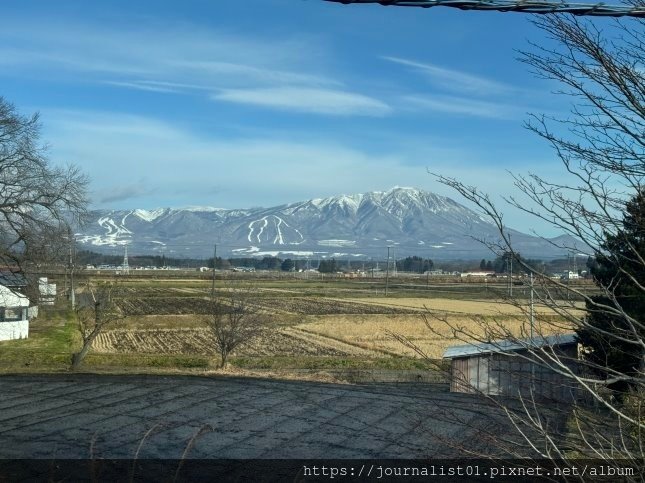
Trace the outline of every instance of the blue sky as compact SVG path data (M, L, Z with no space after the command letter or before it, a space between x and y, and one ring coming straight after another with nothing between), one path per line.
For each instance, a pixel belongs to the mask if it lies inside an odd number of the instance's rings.
M497 196L513 192L509 170L519 173L533 171L558 180L561 168L549 146L521 126L529 113L567 114L566 99L550 94L558 86L534 77L517 59L517 49L529 49L528 40L545 41L526 15L434 9L384 7L377 5L343 5L314 0L237 0L61 2L31 1L3 3L0 36L0 93L26 113L40 111L51 160L79 164L91 178L93 207L144 208L204 205L228 208L276 205L316 197L389 189L395 185L417 187L460 199L455 193L435 181L427 170L459 178ZM548 229L508 209L508 224L521 230Z

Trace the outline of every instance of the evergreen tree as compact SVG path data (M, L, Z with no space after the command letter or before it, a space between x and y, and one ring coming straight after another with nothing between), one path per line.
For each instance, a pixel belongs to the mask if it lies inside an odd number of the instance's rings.
M318 271L322 273L333 273L338 272L340 268L334 257L333 259L329 260L321 260L319 266Z
M482 259L480 263L480 270L486 270L486 260L484 259Z
M293 260L291 259L286 259L282 262L281 266L281 270L284 271L289 272L294 270L295 269L295 265Z
M268 270L279 270L283 261L279 258L275 257L264 257L261 261L256 268Z
M595 283L604 290L605 294L592 297L592 302L587 302L587 326L577 330L578 341L587 349L586 357L599 367L597 371L603 376L611 378L618 373L629 377L637 375L643 364L645 352L641 344L645 337L645 293L642 286L645 282L645 266L638 258L645 254L645 190L626 203L626 209L621 228L614 234L607 234L605 242L601 245L602 253L597 253L594 263L588 261ZM607 386L623 394L631 385L628 381L622 380ZM599 310L598 304L616 308L617 310ZM636 325L629 319L637 320Z

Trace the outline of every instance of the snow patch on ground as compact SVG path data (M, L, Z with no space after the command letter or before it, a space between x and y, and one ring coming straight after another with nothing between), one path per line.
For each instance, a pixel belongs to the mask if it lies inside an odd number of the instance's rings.
M355 246L357 242L356 241L348 240L332 239L327 240L320 240L316 243L321 246L338 247L346 247Z
M264 241L279 245L283 245L288 243L297 244L304 242L304 236L296 229L291 227L287 222L277 215L268 215L253 221L248 224L248 231L247 240L252 243L254 242L261 243L264 234ZM289 231L296 235L297 240L289 240Z
M180 209L183 210L193 212L212 212L227 211L226 209L213 207L209 206L195 206L191 205Z
M131 213L143 220L148 222L152 222L164 214L166 210L165 209L147 210L140 209L136 209Z

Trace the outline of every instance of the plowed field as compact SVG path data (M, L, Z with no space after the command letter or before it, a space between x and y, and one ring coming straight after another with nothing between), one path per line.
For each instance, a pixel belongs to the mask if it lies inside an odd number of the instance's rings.
M214 343L209 329L160 329L158 330L114 330L101 333L94 342L93 350L100 353L183 354L192 354L215 355ZM373 356L378 354L344 342L314 334L310 335L300 331L291 329L281 329L279 330L268 330L250 344L238 351L233 355L256 356Z

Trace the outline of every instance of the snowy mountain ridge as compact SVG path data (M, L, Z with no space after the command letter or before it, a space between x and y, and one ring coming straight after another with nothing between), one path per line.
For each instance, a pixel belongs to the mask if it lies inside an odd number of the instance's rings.
M131 253L164 253L177 256L206 257L212 253L213 244L218 244L218 254L225 256L265 256L269 254L287 254L291 256L339 256L380 257L388 245L396 248L398 255L413 254L437 258L477 258L491 253L474 238L495 240L499 238L495 226L485 221L479 214L449 198L415 188L396 187L389 190L319 198L267 208L231 209L200 207L117 210L97 210L92 213L95 221L77 231L77 241L89 249L112 252L127 244ZM512 238L523 254L554 256L554 247L544 240L515 231Z

